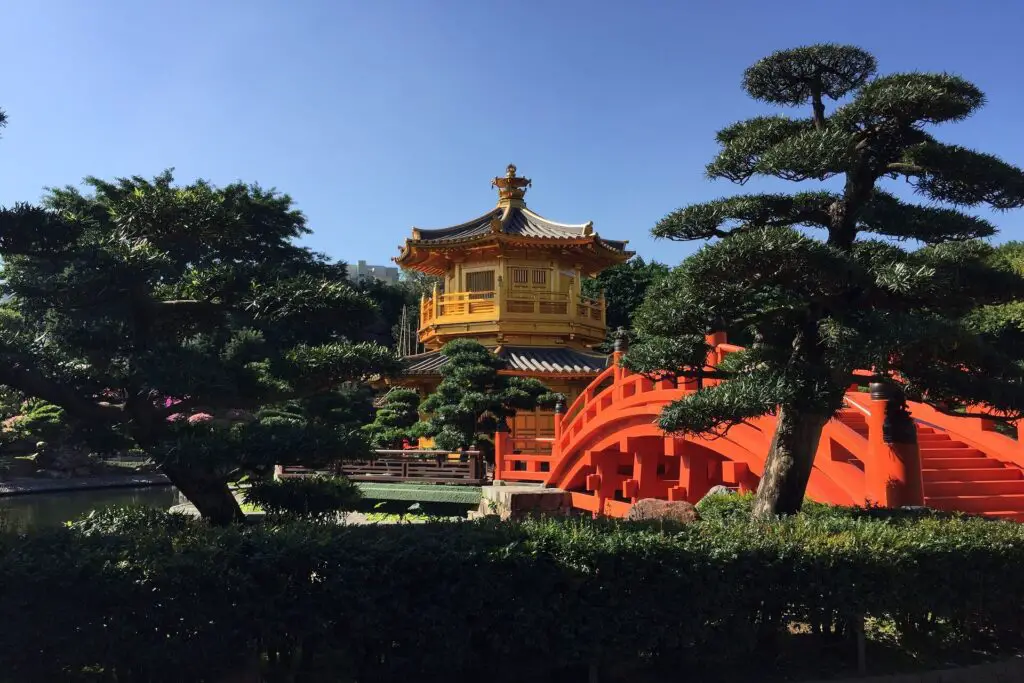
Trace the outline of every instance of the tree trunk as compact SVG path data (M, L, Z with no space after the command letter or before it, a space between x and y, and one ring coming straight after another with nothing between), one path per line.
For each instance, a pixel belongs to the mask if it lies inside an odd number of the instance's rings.
M244 515L237 501L222 478L184 468L165 466L161 468L175 487L196 507L202 518L217 526L224 526L244 521Z
M800 512L823 428L829 419L827 415L805 412L786 405L779 409L776 428L765 465L764 473L759 484L753 509L753 517L758 518L794 514Z

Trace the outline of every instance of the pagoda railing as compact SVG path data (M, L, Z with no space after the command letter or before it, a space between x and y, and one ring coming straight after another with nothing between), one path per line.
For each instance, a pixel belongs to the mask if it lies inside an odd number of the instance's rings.
M439 324L496 320L500 315L512 318L561 318L594 326L605 326L605 301L579 297L572 293L522 291L512 290L440 293L421 301L420 316L420 327Z

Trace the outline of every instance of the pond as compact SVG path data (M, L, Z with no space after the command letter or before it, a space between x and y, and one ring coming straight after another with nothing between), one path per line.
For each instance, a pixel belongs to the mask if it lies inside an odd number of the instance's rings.
M4 497L0 498L0 522L5 528L21 531L57 526L94 510L116 505L143 505L149 507L167 509L178 502L178 492L171 486L154 486L153 487L106 489L32 494Z

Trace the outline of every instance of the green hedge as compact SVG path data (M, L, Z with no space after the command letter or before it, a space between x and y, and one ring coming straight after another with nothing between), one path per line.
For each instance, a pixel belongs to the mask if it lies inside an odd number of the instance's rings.
M284 516L290 515L312 522L328 522L336 520L339 512L352 510L357 507L362 497L359 487L354 483L342 477L326 476L312 476L299 478L258 481L244 491L243 498L245 503L259 507L269 515Z
M1024 627L1024 526L964 518L887 519L872 513L817 507L796 519L756 524L734 513L747 502L734 497L703 506L707 520L686 527L570 521L504 524L491 521L386 527L341 527L296 523L216 530L176 516L118 511L95 515L76 527L23 537L0 535L0 680L25 682L87 680L129 682L225 681L228 674L260 667L266 681L526 680L570 680L592 663L609 672L640 665L674 672L720 672L726 680L740 680L745 667L763 674L772 669L787 634L801 629L843 642L844 666L852 663L855 649L842 637L864 618L884 626L905 649L945 646L961 651L1012 646Z

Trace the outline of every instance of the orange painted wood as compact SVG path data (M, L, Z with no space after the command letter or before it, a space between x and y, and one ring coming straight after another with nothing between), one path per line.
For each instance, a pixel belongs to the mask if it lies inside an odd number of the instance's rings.
M655 424L663 407L697 389L694 381L679 382L632 374L615 363L581 393L556 428L548 465L528 460L530 470L508 473L509 477L545 474L544 484L568 489L574 507L597 514L625 516L631 503L615 498L620 494L631 501L647 496L696 502L715 484L755 491L774 430L774 418L766 415L735 426L722 438L664 435ZM881 433L882 409L852 385L843 409L825 426L808 487L808 496L818 501L849 505L873 501L893 505L923 502L945 508L1024 521L1024 448L1021 443L993 430L991 420L978 417L949 417L921 404L909 403L913 418L918 421L918 446L911 452L884 443ZM724 335L710 335L709 367L743 348L725 343ZM858 371L859 376L870 377L870 371ZM548 466L547 474L535 471Z

